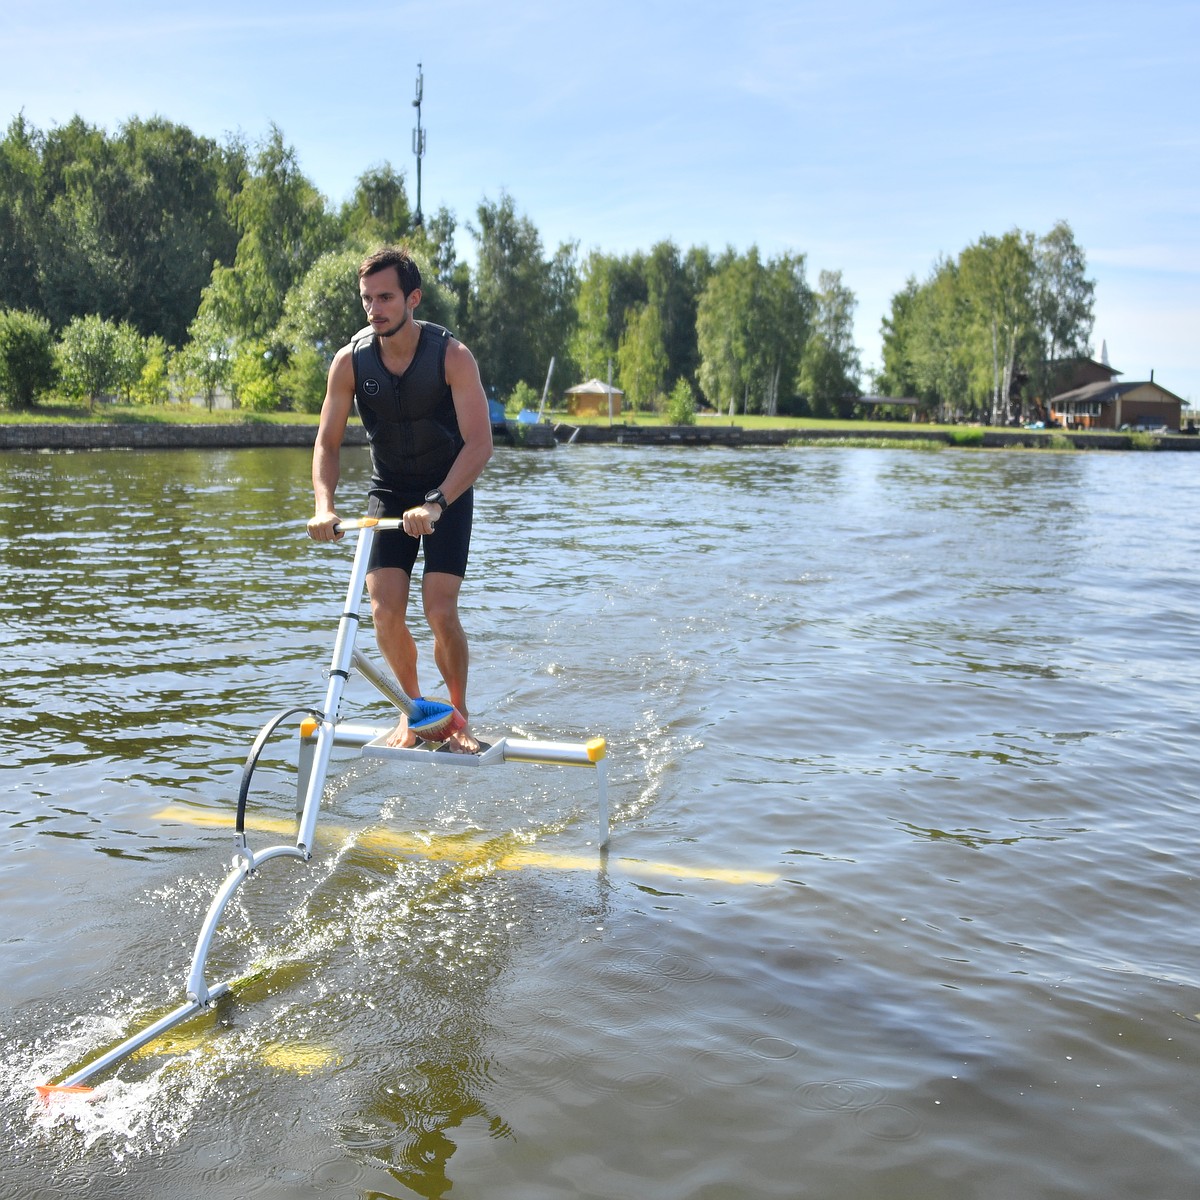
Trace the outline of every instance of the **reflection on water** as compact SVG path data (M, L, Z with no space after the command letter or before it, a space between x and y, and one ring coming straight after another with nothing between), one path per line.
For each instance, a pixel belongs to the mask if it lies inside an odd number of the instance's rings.
M104 1079L94 1101L41 1112L28 1088L177 1002L197 929L232 849L227 825L249 741L276 711L320 698L350 550L307 543L308 454L291 450L0 455L5 758L0 766L0 1000L5 1012L0 1112L10 1153L0 1165L0 1195L192 1196L749 1198L1182 1197L1194 1194L1200 993L1194 943L1197 532L1177 519L1198 500L1191 456L843 450L684 451L583 447L497 455L483 485L464 616L474 643L472 718L485 733L609 738L615 845L605 863L596 855L590 773L515 765L481 772L427 772L338 757L313 863L270 862L231 904L210 973L253 973L233 998ZM293 744L282 732L255 780L256 845L277 841L294 808ZM343 511L363 507L366 457L347 454ZM350 716L385 717L357 679L346 692Z

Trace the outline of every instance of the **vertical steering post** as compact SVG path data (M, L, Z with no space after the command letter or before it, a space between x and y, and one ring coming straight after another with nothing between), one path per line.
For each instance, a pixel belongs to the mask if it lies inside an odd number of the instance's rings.
M358 539L343 612L339 622L330 667L323 712L311 765L297 833L297 846L308 859L312 857L314 834L327 772L333 749L343 693L349 675L360 618L360 611L371 547L377 530L401 528L400 518L367 519L343 522L341 529L358 529Z

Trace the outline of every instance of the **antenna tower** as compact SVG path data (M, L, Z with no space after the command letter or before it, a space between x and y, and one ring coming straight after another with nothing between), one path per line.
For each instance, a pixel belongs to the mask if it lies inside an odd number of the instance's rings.
M423 224L421 204L421 163L426 147L425 132L421 124L421 107L423 96L423 79L422 64L418 63L415 98L413 104L417 111L417 124L413 132L412 142L413 152L416 158L416 207L413 219L415 225L420 228Z

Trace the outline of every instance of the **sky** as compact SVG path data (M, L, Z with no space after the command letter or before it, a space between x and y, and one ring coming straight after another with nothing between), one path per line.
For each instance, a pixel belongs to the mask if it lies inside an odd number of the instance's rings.
M856 337L865 368L880 366L880 325L896 292L982 236L1017 229L1044 235L1059 219L1070 222L1096 285L1093 343L1129 381L1150 378L1200 407L1200 5L1195 0L972 2L855 0L609 0L603 5L545 0L396 0L378 9L307 0L207 0L203 3L4 0L0 4L0 118L19 114L42 131L79 117L114 134L130 117L161 116L221 142L236 134L253 146L278 126L306 176L336 205L348 198L363 171L385 162L404 172L415 199L414 98L418 63L424 72L421 209L449 208L458 220L458 256L471 260L476 209L507 192L552 253L562 241L616 255L649 249L656 243L804 254L811 285L821 270L838 270L857 298Z

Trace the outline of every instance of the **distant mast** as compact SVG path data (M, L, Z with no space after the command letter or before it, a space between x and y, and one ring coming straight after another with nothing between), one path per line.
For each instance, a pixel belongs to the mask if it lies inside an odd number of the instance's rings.
M426 147L425 132L421 124L421 107L423 96L423 79L422 64L418 62L418 72L415 97L412 104L417 110L417 124L413 132L412 144L416 162L416 207L413 219L414 225L419 228L423 225L421 202L421 162Z
M1102 342L1100 358L1101 363L1105 366L1110 366L1106 338Z

